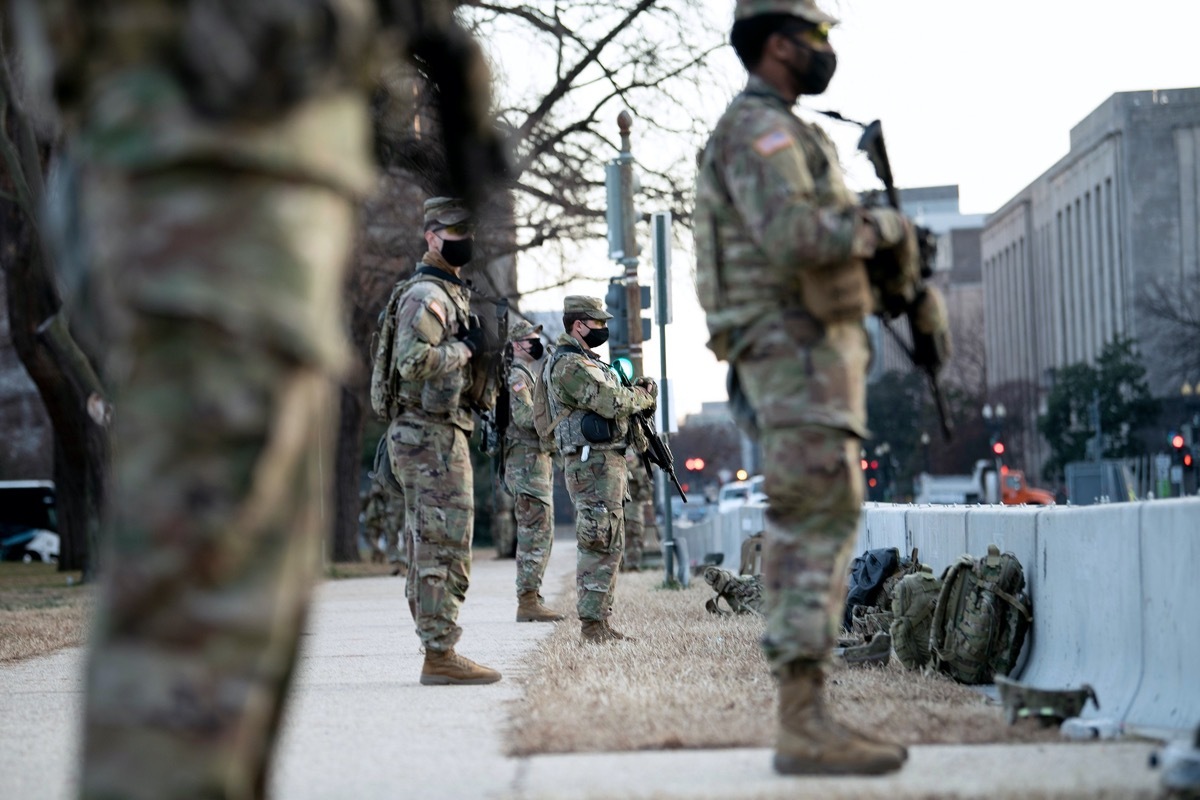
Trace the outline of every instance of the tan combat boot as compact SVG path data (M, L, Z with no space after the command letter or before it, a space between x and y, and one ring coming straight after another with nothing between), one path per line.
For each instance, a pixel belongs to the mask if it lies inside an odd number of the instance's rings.
M472 685L489 684L501 680L501 673L476 663L459 655L452 649L443 652L427 649L420 679L421 685Z
M817 665L795 665L789 674L780 678L780 727L774 759L774 769L781 774L814 775L841 775L848 774L871 775L882 774L900 769L907 757L907 749L898 745L879 743L834 721L825 708L822 695L824 675Z
M626 635L618 631L611 626L606 619L603 624L608 634L612 639L632 642L637 640L635 638Z
M603 620L581 620L581 634L583 642L588 643L606 643L616 640L611 631Z
M543 605L541 597L534 590L518 594L518 608L516 614L516 622L554 622L563 620L564 616Z

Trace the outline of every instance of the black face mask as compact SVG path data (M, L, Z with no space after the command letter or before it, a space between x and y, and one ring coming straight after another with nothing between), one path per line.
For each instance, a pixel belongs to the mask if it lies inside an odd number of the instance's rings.
M457 267L461 267L469 263L472 257L473 242L471 238L459 240L450 240L442 239L441 254L448 264Z
M599 329L588 329L588 333L583 336L583 342L590 348L598 347L608 341L610 332L606 327Z
M537 340L533 340L529 342L528 351L529 354L532 359L537 360L541 358L544 353L544 347L541 341Z
M818 95L823 93L827 88L837 68L837 57L835 52L814 50L803 42L793 38L791 41L808 52L809 56L806 69L802 72L789 62L788 66L799 88L800 94L807 95Z

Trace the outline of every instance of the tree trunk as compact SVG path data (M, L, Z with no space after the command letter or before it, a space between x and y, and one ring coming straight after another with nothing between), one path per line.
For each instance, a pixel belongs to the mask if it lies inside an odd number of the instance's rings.
M0 236L4 243L1 259L6 276L9 320L14 346L21 361L37 388L55 430L55 474L61 570L82 570L85 582L93 577L97 565L96 546L108 470L107 406L99 379L71 336L61 314L61 301L29 215L16 204L0 200ZM89 417L90 408L97 418Z
M332 540L331 559L334 563L357 562L361 560L358 544L360 501L359 493L364 422L363 405L357 393L342 387L335 464L335 516Z

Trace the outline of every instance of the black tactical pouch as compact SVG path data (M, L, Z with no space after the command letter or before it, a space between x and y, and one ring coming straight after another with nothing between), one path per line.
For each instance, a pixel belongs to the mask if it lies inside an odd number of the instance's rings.
M589 443L596 444L610 443L613 438L613 427L611 421L594 412L588 412L581 418L580 429L583 436Z

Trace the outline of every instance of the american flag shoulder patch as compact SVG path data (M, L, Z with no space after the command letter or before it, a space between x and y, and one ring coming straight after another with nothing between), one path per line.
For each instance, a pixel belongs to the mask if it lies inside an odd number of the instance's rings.
M446 313L439 302L435 299L431 299L427 301L427 306L432 313L445 325L447 321Z
M755 140L753 145L756 151L763 157L767 157L779 151L792 145L792 139L783 129L776 129Z
M520 392L526 388L526 384L523 379L511 385L511 391L516 392Z

